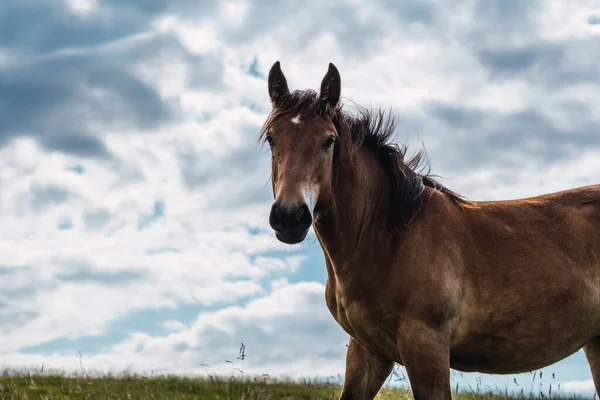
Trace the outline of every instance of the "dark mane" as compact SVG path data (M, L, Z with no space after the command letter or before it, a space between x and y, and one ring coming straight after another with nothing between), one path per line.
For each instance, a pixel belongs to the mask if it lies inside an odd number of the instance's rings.
M333 121L340 137L339 144L344 147L343 153L352 161L355 148L361 147L369 150L377 157L388 177L391 190L389 221L394 228L400 229L408 225L414 218L421 208L428 191L437 190L447 195L458 204L469 204L468 200L437 182L429 173L429 165L423 161L425 153L422 149L410 159L406 159L407 147L393 142L395 127L395 121L390 112L386 114L380 110L375 112L354 104L358 115L352 115L342 110L341 105L333 111ZM291 114L304 116L309 115L315 116L320 111L317 92L310 90L296 90L285 97L279 106L271 112L261 131L260 138L264 139L268 129L273 121ZM340 155L337 151L334 160L339 159Z

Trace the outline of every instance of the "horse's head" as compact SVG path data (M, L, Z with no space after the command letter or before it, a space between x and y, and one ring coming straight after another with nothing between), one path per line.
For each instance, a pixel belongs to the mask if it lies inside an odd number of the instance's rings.
M272 159L272 181L275 200L272 206L269 221L279 241L289 244L295 244L303 241L313 221L315 211L318 211L318 206L332 196L333 155L338 135L333 119L340 97L340 74L332 63L323 79L319 94L312 91L298 91L290 93L286 79L280 67L280 63L276 62L270 70L268 80L268 90L273 108L269 120L265 123L263 134L271 149Z

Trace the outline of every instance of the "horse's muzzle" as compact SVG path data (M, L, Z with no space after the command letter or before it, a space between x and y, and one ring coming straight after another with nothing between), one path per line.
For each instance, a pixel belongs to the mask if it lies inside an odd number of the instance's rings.
M277 239L282 242L288 244L296 244L302 242L305 238L312 223L312 218L311 211L306 203L302 202L285 203L277 201L272 206L269 219L270 226L275 230Z

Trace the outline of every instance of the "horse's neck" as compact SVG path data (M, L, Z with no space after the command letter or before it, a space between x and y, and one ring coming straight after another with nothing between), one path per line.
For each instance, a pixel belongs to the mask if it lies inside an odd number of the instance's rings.
M354 261L365 259L381 250L385 240L389 239L391 231L387 222L389 206L389 184L385 172L373 155L365 150L360 149L355 156L356 160L343 166L339 165L340 171L334 187L334 199L327 212L315 225L315 231L327 256L333 263L341 267L348 266Z

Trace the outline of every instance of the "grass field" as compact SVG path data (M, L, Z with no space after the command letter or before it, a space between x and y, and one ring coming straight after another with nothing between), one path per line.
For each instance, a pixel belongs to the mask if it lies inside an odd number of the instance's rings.
M9 399L176 399L244 399L248 400L269 399L337 399L340 392L339 383L332 383L312 381L277 380L266 377L258 377L241 379L224 377L205 377L196 379L174 376L154 376L150 377L129 375L90 377L85 374L67 376L54 373L48 374L11 373L7 371L0 378L0 400ZM512 397L500 392L485 392L477 389L469 391L453 392L453 398L458 400L493 399L573 399L576 397L557 397L550 392L526 393ZM393 389L385 385L377 399L412 399L411 393L405 389Z

